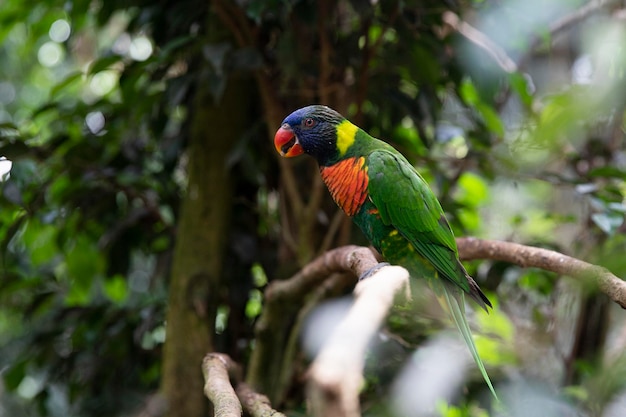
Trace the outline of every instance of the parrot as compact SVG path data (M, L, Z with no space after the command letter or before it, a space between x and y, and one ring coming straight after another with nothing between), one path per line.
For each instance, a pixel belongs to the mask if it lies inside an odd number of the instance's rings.
M387 263L405 267L412 277L425 277L461 334L479 370L494 397L498 397L476 348L465 313L465 294L487 312L493 306L473 278L468 273L460 261L454 235L438 200L425 180L400 152L387 143L372 136L329 107L321 105L312 105L296 110L285 118L274 136L274 146L282 157L294 157L307 153L317 161L321 177L336 204L349 216Z

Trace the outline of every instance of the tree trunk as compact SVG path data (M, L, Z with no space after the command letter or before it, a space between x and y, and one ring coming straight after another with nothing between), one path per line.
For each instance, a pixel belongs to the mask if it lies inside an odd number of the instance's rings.
M213 350L216 311L219 304L219 294L224 281L221 276L223 256L228 237L232 202L232 184L226 163L229 152L240 137L246 126L248 104L253 96L248 93L250 84L237 79L231 79L219 103L215 104L206 88L200 88L196 95L191 112L191 130L188 151L188 190L182 202L169 292L166 341L164 346L162 392L167 402L170 416L202 417L207 415L208 404L203 394L202 360L206 353Z

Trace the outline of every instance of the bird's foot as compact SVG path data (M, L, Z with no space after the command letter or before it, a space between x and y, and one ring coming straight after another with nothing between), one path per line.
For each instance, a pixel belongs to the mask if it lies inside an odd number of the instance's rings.
M377 271L386 266L389 266L390 264L386 262L381 262L369 269L359 276L359 281L361 281L368 278L377 272Z

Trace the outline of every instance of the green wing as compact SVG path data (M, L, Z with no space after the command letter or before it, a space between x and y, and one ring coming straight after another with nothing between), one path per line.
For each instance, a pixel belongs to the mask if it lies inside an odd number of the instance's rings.
M466 292L470 291L469 284L458 261L458 252L454 237L440 204L425 181L408 161L396 151L384 149L371 152L367 161L369 182L368 189L371 200L378 209L383 222L396 228L414 247L418 253L432 263L436 270L443 276L458 286Z
M471 292L469 278L458 260L458 252L453 234L445 218L440 204L424 180L402 155L393 150L384 149L372 152L368 158L369 194L373 204L377 207L382 221L387 225L392 226L409 241L418 253L432 263L436 270L444 277L474 297L478 302L482 299L483 308L488 301L476 284ZM458 291L450 292L443 281L433 281L435 292L443 296L439 300L445 304L468 347L482 375L494 397L498 399L497 395L474 343L464 310L464 292Z

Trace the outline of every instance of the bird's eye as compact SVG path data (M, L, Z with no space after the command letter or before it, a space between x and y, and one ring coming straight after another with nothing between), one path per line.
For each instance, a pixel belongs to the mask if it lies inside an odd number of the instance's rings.
M303 121L303 126L307 128L311 128L311 127L315 126L316 122L314 119L310 118L305 118Z

